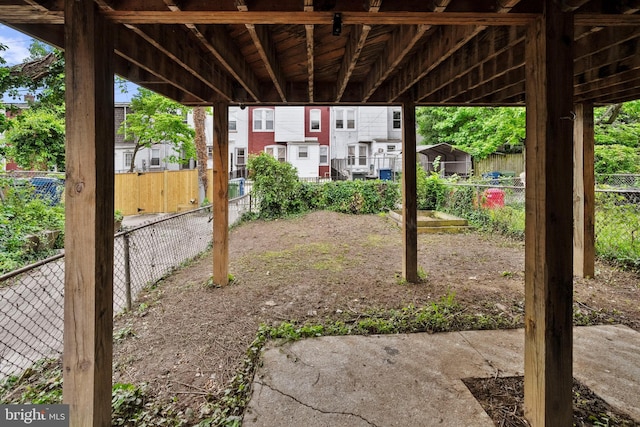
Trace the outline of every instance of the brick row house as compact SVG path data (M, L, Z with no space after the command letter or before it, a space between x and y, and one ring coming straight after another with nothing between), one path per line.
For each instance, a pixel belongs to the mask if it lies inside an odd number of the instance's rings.
M299 177L305 179L331 179L388 178L387 174L397 172L401 169L402 123L400 107L348 107L302 106L254 107L229 107L229 169L232 177L246 177L246 166L249 155L265 152L279 160L289 162L297 169ZM151 148L140 150L136 157L136 171L179 169L179 165L166 162L165 158L174 153L169 145L157 144ZM133 149L132 143L126 141L125 135L116 134L116 171L127 171ZM208 166L212 168L213 116L207 115L205 126L209 158ZM128 104L116 104L116 130L129 111ZM190 113L185 120L193 126L193 118ZM186 168L195 168L195 162L191 162Z

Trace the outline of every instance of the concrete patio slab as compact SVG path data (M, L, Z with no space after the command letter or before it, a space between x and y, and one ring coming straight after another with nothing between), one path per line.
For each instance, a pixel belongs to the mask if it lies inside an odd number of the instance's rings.
M348 427L357 426L493 426L491 420L461 380L470 377L514 376L523 374L524 330L520 330L470 331L436 334L425 333L393 335L324 337L309 339L283 345L268 344L253 383L253 391L243 422L244 426ZM640 333L623 326L596 326L574 328L574 376L588 386L603 399L640 421Z

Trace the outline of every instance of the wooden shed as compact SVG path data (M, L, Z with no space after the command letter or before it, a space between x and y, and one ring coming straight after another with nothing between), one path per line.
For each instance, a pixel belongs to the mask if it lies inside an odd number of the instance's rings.
M71 426L106 426L110 424L112 349L113 197L114 180L113 73L188 105L212 105L215 109L213 264L214 280L223 286L228 280L227 155L229 105L354 104L402 105L403 133L403 274L408 281L417 280L415 105L525 105L527 110L525 312L525 414L533 426L571 426L572 346L572 273L593 275L593 105L640 98L640 2L633 0L214 0L0 0L0 21L65 50L67 87L66 258L64 365L64 401L70 405Z

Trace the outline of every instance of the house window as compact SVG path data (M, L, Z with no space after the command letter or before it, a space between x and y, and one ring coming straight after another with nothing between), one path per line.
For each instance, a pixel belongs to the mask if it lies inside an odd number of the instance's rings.
M207 154L208 158L212 158L213 156L213 146L207 146Z
M156 148L152 149L152 150L150 166L153 167L159 167L160 165L160 150L159 148Z
M301 146L299 147L298 148L298 159L308 159L308 148L310 147L305 146Z
M257 109L253 111L253 130L259 132L265 132L274 130L274 109Z
M322 165L327 165L329 164L328 159L328 152L329 147L327 146L320 146L319 149L319 164Z
M321 130L321 110L319 109L314 109L310 110L310 131L313 132L320 132Z
M348 157L347 155L348 165L366 166L367 162L367 149L366 145L362 144L358 144L354 145L349 145L348 148Z
M228 130L232 132L238 131L237 130L237 122L235 117L230 117L228 127L229 127Z
M396 150L396 146L394 145L387 145L387 152L394 152Z
M236 148L236 163L238 166L242 166L246 165L246 161L245 148Z
M393 113L393 129L401 129L401 111L399 110L394 110Z
M286 147L282 146L268 146L266 147L265 148L265 152L270 155L274 156L277 160L281 162L285 162L286 160Z
M335 112L335 129L355 129L355 111L352 109L336 109Z
M133 157L133 153L127 152L125 153L124 154L124 168L126 169L130 168Z

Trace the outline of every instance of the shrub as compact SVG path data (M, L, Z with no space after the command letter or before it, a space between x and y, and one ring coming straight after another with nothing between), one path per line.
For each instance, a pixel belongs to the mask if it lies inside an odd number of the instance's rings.
M0 205L0 274L6 273L29 263L50 255L49 251L34 252L29 250L26 244L26 236L38 234L44 230L57 230L61 231L56 240L54 247L59 248L63 247L64 237L64 207L60 205L51 206L49 200L36 197L32 185L17 185L13 180L5 179L0 181L0 186L3 190L4 200Z
M398 184L394 182L375 180L367 181L358 180L354 181L339 181L329 182L323 185L323 199L322 207L337 212L356 214L369 214L382 212L387 210L394 209L399 200L399 188Z
M446 187L443 180L439 177L437 173L433 172L429 174L424 170L420 164L417 164L417 175L416 179L417 189L417 203L418 209L425 210L440 210L444 204L446 196Z
M253 180L253 186L252 190L258 200L259 208L259 217L268 219L285 216L303 211L304 205L299 197L300 183L297 176L297 171L290 163L280 162L272 156L264 152L257 156L250 156L248 163L250 176Z

